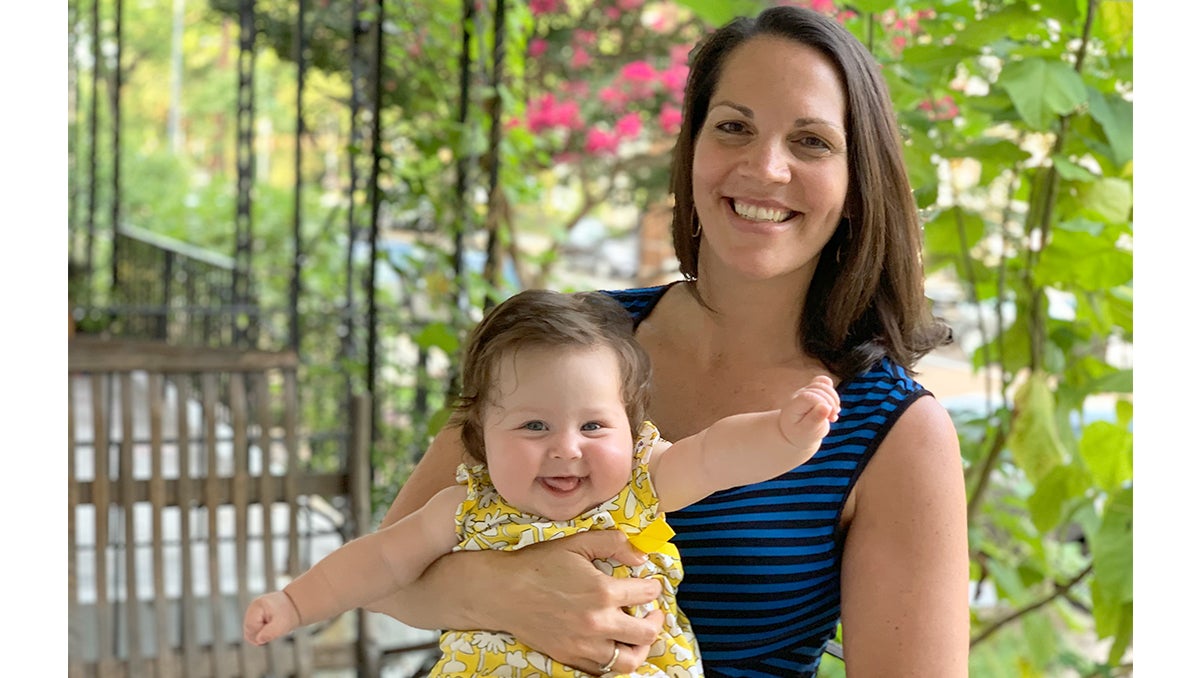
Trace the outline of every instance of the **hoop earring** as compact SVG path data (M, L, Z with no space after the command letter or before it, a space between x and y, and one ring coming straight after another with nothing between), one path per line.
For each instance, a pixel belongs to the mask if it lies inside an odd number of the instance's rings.
M697 216L693 213L693 225L692 234L691 234L693 238L700 238L702 228Z

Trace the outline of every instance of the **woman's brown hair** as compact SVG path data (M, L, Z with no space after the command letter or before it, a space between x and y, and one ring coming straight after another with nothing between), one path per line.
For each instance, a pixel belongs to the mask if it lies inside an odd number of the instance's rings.
M682 127L675 147L671 183L675 199L672 228L674 246L684 277L694 282L698 277L699 237L692 185L695 143L726 61L735 49L757 35L779 37L812 47L828 57L838 69L846 94L849 185L845 209L850 218L843 218L822 253L806 298L798 332L804 351L819 359L842 380L859 373L885 355L910 370L920 357L951 340L949 327L932 317L924 293L920 224L904 164L900 137L888 91L876 61L860 42L833 19L812 10L787 6L767 9L754 18L738 18L713 33L693 50L684 100Z
M545 290L525 290L494 307L475 328L469 338L462 361L462 387L449 423L460 426L462 439L467 452L472 458L486 463L483 433L483 417L486 407L491 404L498 365L502 359L526 348L586 349L604 347L612 349L617 357L621 372L622 395L631 430L635 434L644 416L649 399L651 370L649 358L634 337L631 316L619 303L606 294L598 292L562 293Z

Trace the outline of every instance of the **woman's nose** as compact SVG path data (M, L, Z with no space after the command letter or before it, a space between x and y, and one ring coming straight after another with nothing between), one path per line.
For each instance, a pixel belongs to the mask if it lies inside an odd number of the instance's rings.
M769 183L787 183L791 177L791 170L789 162L788 151L785 143L770 139L762 139L746 147L746 155L742 164L743 171L750 177Z

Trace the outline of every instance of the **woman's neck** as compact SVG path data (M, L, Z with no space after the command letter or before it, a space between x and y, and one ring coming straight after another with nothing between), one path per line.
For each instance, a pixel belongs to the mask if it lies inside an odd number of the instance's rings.
M803 304L811 276L798 273L792 276L759 281L707 273L699 277L696 283L700 296L712 310L704 309L697 304L697 335L702 360L720 361L722 357L736 356L739 361L781 363L806 358L800 347L798 331Z

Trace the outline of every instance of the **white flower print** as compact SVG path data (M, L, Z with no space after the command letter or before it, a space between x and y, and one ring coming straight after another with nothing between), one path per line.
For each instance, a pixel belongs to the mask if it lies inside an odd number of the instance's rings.
M506 633L499 633L480 631L476 631L471 634L471 644L488 652L496 653L505 652L514 641L513 637Z

